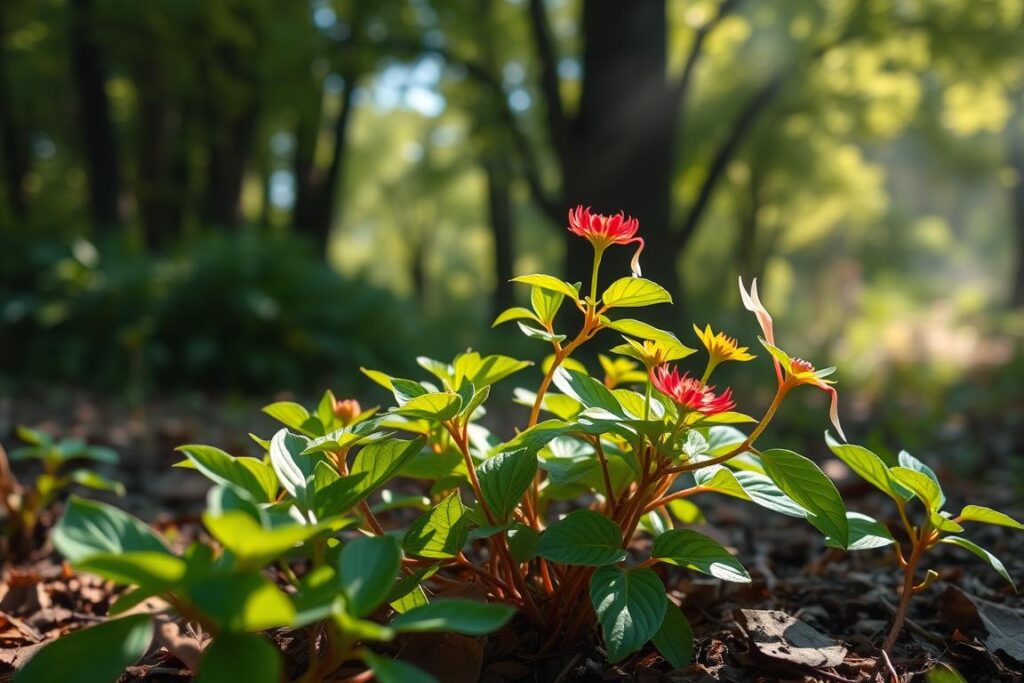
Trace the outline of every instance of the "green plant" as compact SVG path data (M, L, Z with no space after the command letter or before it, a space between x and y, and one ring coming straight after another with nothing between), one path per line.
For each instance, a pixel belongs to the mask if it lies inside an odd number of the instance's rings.
M118 461L118 454L110 448L89 445L77 439L55 440L44 433L20 425L15 432L26 445L13 450L8 457L11 462L37 460L41 468L30 486L20 484L8 467L6 454L0 450L0 506L4 513L3 537L10 541L11 556L19 556L31 546L41 513L48 509L63 491L74 485L111 492L123 497L125 492L123 484L109 479L87 467L71 465L84 461L114 466Z
M881 649L887 656L901 633L911 598L929 586L939 575L929 568L921 581L917 582L917 571L926 553L941 543L959 547L972 553L987 563L1016 590L1013 581L1001 561L988 551L960 535L964 530L963 523L981 523L1024 530L1024 525L1003 513L985 506L967 504L956 517L944 510L946 498L935 472L928 466L904 450L898 454L898 465L890 467L877 455L863 446L839 443L826 433L826 440L833 453L867 482L895 501L908 550L904 551L902 543L897 542L886 527L876 522L863 522L870 547L892 546L898 563L903 571L903 582L899 601L891 628ZM914 520L908 512L908 504L916 499L920 507L919 519Z

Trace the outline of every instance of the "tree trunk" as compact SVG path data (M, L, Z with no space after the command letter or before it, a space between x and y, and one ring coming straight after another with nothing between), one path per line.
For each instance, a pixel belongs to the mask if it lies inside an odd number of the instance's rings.
M1015 242L1014 247L1015 259L1011 296L1011 306L1016 307L1024 307L1024 130L1021 130L1021 123L1017 121L1010 124L1017 128L1011 132L1009 160L1012 168L1016 171L1017 181L1012 188L1012 218Z
M23 130L19 130L19 124L13 106L15 99L10 86L6 69L7 65L3 49L3 40L6 35L6 24L2 6L0 8L0 145L3 151L3 169L8 198L14 217L18 219L26 218L28 211L28 200L24 182L29 170L28 139Z
M514 275L513 219L511 202L510 183L511 170L506 157L498 153L483 161L487 177L489 218L494 244L496 285L492 301L494 317L514 303L514 293L511 279Z
M179 231L180 205L182 188L177 187L172 170L174 164L172 143L180 129L180 116L171 107L160 76L160 65L150 62L139 70L137 79L139 111L138 174L135 193L146 245L151 249L158 250L166 247Z
M569 207L581 204L603 213L622 211L639 219L641 234L653 248L644 251L641 261L644 276L659 282L671 291L678 291L678 278L670 228L673 163L678 115L678 99L667 81L667 31L664 0L651 0L641 3L624 3L619 0L587 0L583 9L584 53L584 76L578 116L571 125L563 165L565 181L564 204ZM592 255L589 248L573 240L567 251L566 272L570 281L589 281ZM607 279L629 275L628 261L632 254L623 248L608 251Z
M105 88L105 67L102 49L93 35L95 21L93 16L94 0L71 0L72 23L70 37L74 79L78 102L79 130L86 159L91 217L97 232L106 231L119 225L120 221L119 201L120 183L114 127L111 117L109 100Z
M255 101L251 101L240 114L227 121L216 114L209 117L213 136L208 145L209 157L206 198L204 204L204 217L208 224L223 227L236 227L242 222L241 198L243 183L258 121L258 108Z

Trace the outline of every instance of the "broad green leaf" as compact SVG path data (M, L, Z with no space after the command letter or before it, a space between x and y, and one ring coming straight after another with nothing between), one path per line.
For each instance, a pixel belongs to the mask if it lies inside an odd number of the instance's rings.
M74 457L107 464L117 464L120 458L117 452L110 448L99 446L87 446L75 453Z
M751 581L750 576L741 563L722 546L708 536L686 529L669 530L654 540L651 555L661 561L705 573L725 581L747 583Z
M614 394L601 383L585 374L563 368L559 368L554 374L553 381L556 387L563 393L578 401L583 405L589 408L600 408L616 416L624 416L623 410Z
M170 552L158 535L138 519L108 504L86 500L73 496L69 500L62 517L51 533L52 541L59 552L73 564L100 553L122 553L135 551Z
M322 530L317 526L294 524L288 524L265 530L256 519L243 512L230 511L218 517L208 512L203 515L203 522L212 535L216 539L237 558L240 566L256 568L260 567L304 542Z
M660 630L668 604L665 589L659 577L650 569L624 569L609 566L596 569L590 584L590 597L603 633L609 660L614 663L620 661L643 646Z
M462 399L458 394L451 392L441 392L437 393L428 393L412 398L399 408L391 412L398 414L418 418L442 421L450 419L459 413L462 403Z
M509 549L512 556L517 562L527 562L533 559L536 555L537 548L541 535L537 530L520 523L516 523L509 529L507 533Z
M947 536L940 539L940 542L958 546L971 552L986 562L1016 590L1016 586L1004 565L997 557L988 551L969 540L965 538L957 536Z
M478 391L534 364L530 361L520 360L507 356L494 354L481 357L478 353L471 352L458 355L453 365L457 379L460 383L463 378L469 379Z
M107 478L94 471L86 469L76 469L61 477L61 483L72 483L97 490L112 492L119 496L125 496L125 488L123 483L113 480Z
M373 672L375 680L379 683L438 683L437 679L415 666L402 660L392 659L378 655L367 649L361 649L359 653L360 658L368 665Z
M218 575L187 583L182 589L195 607L215 621L221 629L228 632L259 631L271 628L291 625L295 617L295 607L285 594L273 583L257 571Z
M539 287L533 287L531 290L531 304L541 323L551 324L563 302L564 298L563 294Z
M323 436L310 440L302 454L307 455L324 451L336 452L351 447L359 443L368 441L377 435L378 430L385 418L381 416L364 420L336 430Z
M278 683L281 677L282 665L279 651L263 637L254 634L242 633L227 633L215 637L210 645L205 651L195 683L222 683L226 681L244 681L248 683Z
M285 401L271 403L263 408L263 412L282 423L288 428L298 431L303 431L303 426L310 417L308 410L298 403Z
M517 324L523 334L527 337L537 339L551 343L556 342L561 342L566 339L566 335L552 333L545 330L528 325L518 321Z
M402 557L397 541L391 536L359 537L345 544L340 555L339 573L341 585L346 597L346 607L353 616L362 617L370 613L386 599L393 586L400 567Z
M962 533L965 529L959 524L952 520L950 513L944 512L940 512L930 511L929 516L932 525L936 530L947 533Z
M353 640L386 642L394 639L395 631L374 621L356 618L343 609L337 609L331 615L340 630L349 638Z
M858 445L838 442L826 431L825 438L828 446L835 456L841 460L863 479L878 489L895 499L902 502L907 498L894 480L889 468L880 457L868 449Z
M671 501L667 506L669 511L675 519L684 524L697 524L706 521L702 512L698 506L690 500L684 498Z
M516 451L502 452L487 460L476 468L482 493L486 503L499 521L503 522L507 520L532 482L538 466L536 452L529 449L525 448Z
M318 491L316 497L316 507L320 516L332 516L344 513L396 476L423 448L427 438L422 436L412 440L384 439L369 444L360 449L355 458L347 476L338 480L326 488Z
M243 468L249 471L257 481L262 491L262 496L257 496L255 500L269 502L276 499L278 490L280 486L276 475L273 468L270 463L257 458L242 456L235 459L236 463L240 464Z
M528 309L523 307L512 307L499 314L492 324L492 328L504 323L515 320L526 319L532 320L539 322L536 315Z
M885 547L895 542L891 534L885 525L866 515L857 512L850 511L846 512L849 528L849 546L844 548L830 538L826 538L826 545L850 551L866 550Z
M741 470L733 472L733 476L741 486L752 502L767 509L789 516L804 519L809 515L807 511L783 492L767 475L758 472Z
M439 599L393 618L389 625L394 631L405 632L447 631L461 634L478 636L490 633L504 626L514 615L515 609L507 605L477 602L463 599Z
M577 426L558 420L545 420L522 432L513 439L498 446L497 451L511 452L524 448L534 452L538 451L556 438L577 430Z
M653 643L659 652L674 669L686 669L693 661L693 634L691 626L680 608L670 603L667 607L661 626L657 632L652 638Z
M184 445L177 448L202 474L217 484L238 486L252 496L256 502L271 502L273 493L268 495L269 483L265 474L259 471L255 465L247 465L218 448L204 445ZM248 458L247 460L264 465L261 461Z
M579 301L579 294L574 286L568 283L551 276L543 274L532 274L512 278L512 281L531 285L567 296L574 301Z
M455 491L436 506L415 521L404 537L403 546L406 551L414 555L431 558L452 558L460 553L468 538L468 521L458 491Z
M309 444L309 440L302 436L293 435L286 428L278 431L271 440L270 457L273 468L282 486L296 501L300 506L308 510L312 507L312 497L313 491L308 488L308 483L313 475L316 461L311 457L302 455Z
M642 307L662 303L672 303L672 297L662 286L647 279L635 277L625 277L615 281L603 292L601 299L603 304L608 308L617 307Z
M941 483L933 470L927 465L906 451L902 450L898 455L899 466L922 473L931 479L934 483L939 492L940 499L940 503L936 508L937 511L945 504L946 498L941 488Z
M49 447L53 445L53 439L46 433L32 429L23 425L18 425L15 429L15 433L20 440L32 446Z
M900 484L913 493L927 508L931 512L938 513L941 509L944 499L940 489L933 479L923 472L897 465L890 470L894 479Z
M772 449L762 452L761 457L766 473L784 493L808 511L808 521L826 536L835 539L843 548L849 544L849 529L844 502L834 484L818 467L814 462L792 451L781 449Z
M628 554L622 547L622 533L618 525L600 513L584 509L571 512L562 519L551 525L541 536L536 552L538 556L565 564L596 566L608 565L623 561Z
M491 386L486 386L481 389L475 391L469 401L465 403L460 414L464 416L466 421L470 420L478 409L486 402L489 397ZM470 382L468 386L473 386Z
M119 585L136 585L145 588L161 587L173 584L184 578L188 566L183 559L163 551L132 551L119 553L104 553L92 555L74 564L77 570L98 575Z
M984 506L972 505L967 505L962 510L959 517L961 521L978 522L993 525L997 525L1024 530L1024 525L1004 513L998 511Z
M48 644L32 657L14 676L14 683L74 682L79 683L109 683L118 679L127 667L139 660L149 647L153 632L152 616L147 614L140 614L121 618L108 620L100 624L62 636Z
M663 354L663 361L668 362L684 359L697 351L682 344L674 334L657 328L641 321L632 319L610 320L603 317L604 324L608 327L629 336L658 343ZM629 347L632 351L625 354L636 358L636 349ZM620 352L616 346L615 352Z

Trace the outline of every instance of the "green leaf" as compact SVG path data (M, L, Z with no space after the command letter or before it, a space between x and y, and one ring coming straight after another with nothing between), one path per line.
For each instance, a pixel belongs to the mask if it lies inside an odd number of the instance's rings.
M340 555L339 574L342 588L346 597L346 607L353 616L362 617L370 613L386 599L393 586L401 564L401 552L395 538L388 536L359 537L345 544Z
M456 360L456 371L459 376L468 378L479 391L521 370L534 364L530 361L517 359L507 356L494 354L481 357L475 353L467 353L459 356Z
M440 392L436 393L428 393L412 398L399 408L391 412L410 417L442 421L450 419L459 413L462 403L462 399L458 394L451 392Z
M635 277L624 277L612 283L602 294L602 302L607 308L618 307L642 307L662 303L672 303L672 297L662 286L647 279Z
M281 677L282 665L279 651L263 637L254 634L242 633L228 633L216 637L205 651L195 683L222 683L226 681L244 681L248 683L278 683Z
M826 443L833 453L863 479L872 485L896 500L902 502L909 498L894 480L889 468L880 457L868 449L858 445L838 442L827 431L825 435Z
M691 626L680 608L672 604L668 604L661 626L651 640L659 652L674 669L686 669L693 661L693 634Z
M283 488L292 496L301 507L307 510L311 508L313 491L308 488L308 483L314 474L315 462L314 458L302 455L310 441L304 437L292 434L286 429L281 429L273 436L269 453L274 471Z
M535 557L541 534L533 528L520 523L515 523L508 531L508 543L510 552L513 558L519 562L527 562L531 560Z
M895 480L900 484L911 491L927 508L930 513L940 512L944 497L939 487L931 477L920 471L899 466L890 469Z
M939 510L945 504L946 498L941 488L941 483L935 473L930 467L904 450L898 454L898 461L900 466L912 470L919 472L930 478L939 492L939 496L940 504L934 509Z
M664 562L698 571L726 581L741 583L749 583L752 579L741 563L722 546L708 536L686 529L668 530L655 539L652 549L652 557Z
M97 490L112 492L119 496L125 496L125 488L122 482L109 479L91 470L83 469L76 469L61 478L63 482L72 483Z
M264 413L277 420L289 428L298 431L304 431L303 426L310 417L308 410L300 404L294 402L283 401L270 404L262 409Z
M431 558L452 558L459 554L468 540L468 521L458 491L455 491L436 506L416 520L405 535L403 543L404 549L411 554Z
M609 328L639 339L658 342L662 344L666 355L664 360L668 362L682 359L696 352L697 350L683 345L674 334L660 329L638 320L630 319L610 320L602 317L602 322Z
M460 599L439 599L393 618L389 625L395 631L406 632L448 631L461 634L478 636L490 633L504 626L514 615L515 609L506 605L484 603Z
M182 559L166 552L142 551L94 554L74 564L77 570L95 574L121 585L135 585L145 588L161 587L173 584L183 579L187 570L187 563Z
M888 546L895 542L891 534L885 525L867 515L851 511L846 512L849 529L849 546L844 548L830 538L826 538L826 545L850 551L856 551L874 549Z
M208 512L203 515L203 522L211 534L215 538L236 557L240 565L246 567L260 567L304 542L320 532L320 528L313 525L287 524L268 529L264 529L259 522L245 512L229 511L218 517Z
M958 546L971 552L986 562L1016 590L1016 586L1004 565L997 557L988 551L969 540L965 538L957 536L947 536L940 539L940 542Z
M566 335L553 333L527 325L521 322L517 322L517 324L523 334L527 337L537 339L551 343L554 342L561 342L566 339Z
M316 495L316 508L320 517L329 517L346 512L397 475L423 448L427 438L422 436L412 440L384 439L363 446L357 454L349 471L349 475L318 491Z
M108 683L118 679L127 667L140 659L148 649L153 633L152 615L140 614L117 619L112 619L95 626L71 633L49 643L31 658L14 676L14 683L33 683L71 681L78 683Z
M574 301L579 301L579 294L576 289L570 284L549 275L541 274L532 274L512 278L512 281L531 285L567 296Z
M482 463L477 469L482 494L488 506L501 522L506 521L520 501L524 493L530 486L536 473L538 464L535 451L525 448L520 450L500 453Z
M531 304L538 318L541 323L550 325L553 321L564 300L564 294L563 294L539 287L533 287L531 290Z
M566 564L593 566L608 565L623 561L628 554L622 547L622 533L618 525L600 513L584 509L571 512L544 531L537 547L537 555L550 560Z
M499 314L492 324L492 328L504 323L515 320L527 319L540 322L535 314L527 308L521 307L512 307Z
M286 595L273 583L256 570L248 572L218 575L187 583L182 589L194 606L217 623L221 629L228 632L259 631L271 628L291 625L295 617L295 607Z
M589 408L600 408L616 416L624 417L623 409L614 394L601 383L585 374L560 367L553 376L554 383L559 390Z
M660 630L668 604L666 593L661 581L651 569L621 569L609 566L596 569L590 584L590 596L603 633L609 660L614 663L620 661L643 646Z
M782 491L808 511L808 521L826 536L834 539L845 548L849 542L849 530L844 502L834 484L818 467L814 462L792 451L781 449L772 449L762 452L761 459L767 474Z
M22 425L18 425L15 429L15 433L20 440L31 446L35 446L47 448L53 445L53 439L46 433L32 429Z
M380 656L367 649L363 649L358 653L362 660L370 667L373 672L375 680L379 683L438 683L437 679L413 665L403 661Z
M243 464L240 460L215 447L203 445L183 445L175 449L180 452L205 476L217 484L237 486L247 492L257 502L271 502L276 491L276 478L274 482L275 491L268 494L268 479L265 473L258 470L256 466ZM248 460L264 466L262 462L249 458Z
M961 521L976 522L994 525L1004 526L1016 529L1024 530L1024 525L1004 513L998 511L984 506L972 505L967 505L962 510L959 517Z
M63 516L53 530L51 536L54 545L65 558L74 564L92 555L104 553L122 553L135 551L170 552L158 535L138 519L108 504L86 500L73 496L69 500Z

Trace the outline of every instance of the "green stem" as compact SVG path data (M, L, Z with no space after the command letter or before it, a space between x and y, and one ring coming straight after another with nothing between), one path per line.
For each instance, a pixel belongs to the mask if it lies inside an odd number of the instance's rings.
M598 275L604 249L602 248L595 247L595 251L593 265L591 280L590 298L592 304L596 310L598 279Z

